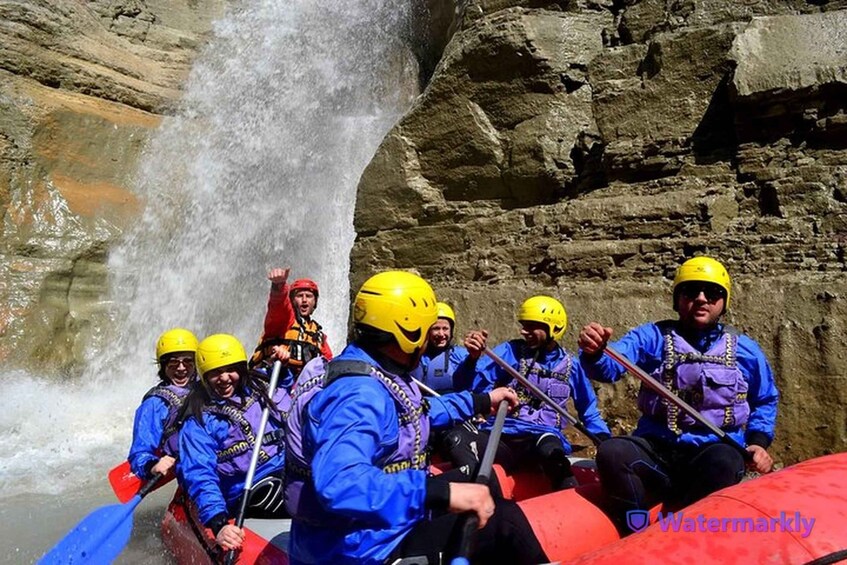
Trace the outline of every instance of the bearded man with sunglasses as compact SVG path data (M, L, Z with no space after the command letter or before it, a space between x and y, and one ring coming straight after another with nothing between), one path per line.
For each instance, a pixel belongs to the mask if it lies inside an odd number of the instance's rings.
M774 462L766 450L773 439L779 397L771 368L759 345L752 339L720 321L729 306L731 295L731 280L723 264L709 257L696 257L683 263L676 272L673 287L673 306L679 319L644 324L630 331L612 345L616 350L646 371L746 448L746 456L719 438L672 403L643 386L638 395L638 407L642 415L632 435L610 439L600 446L596 460L610 514L623 534L631 533L626 525L626 513L632 510L648 510L660 501L681 508L713 492L740 482L747 467L759 473L771 472ZM604 382L615 382L623 376L625 368L602 353L613 333L613 329L593 322L582 328L578 340L581 364L589 378Z

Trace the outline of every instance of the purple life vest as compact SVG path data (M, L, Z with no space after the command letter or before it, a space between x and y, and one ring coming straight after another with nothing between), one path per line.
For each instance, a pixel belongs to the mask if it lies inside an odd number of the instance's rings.
M173 384L166 384L162 383L150 389L145 395L142 402L151 397L160 398L165 404L168 410L168 415L164 423L162 436L159 443L158 450L167 455L176 458L178 453L178 433L181 423L178 419L180 411L194 381L190 381L184 388Z
M304 368L292 392L292 407L286 418L285 449L285 505L291 516L302 521L323 526L335 525L340 527L349 524L352 520L324 511L318 499L311 476L311 454L306 454L303 444L303 425L309 401L335 379L347 376L359 376L368 375L383 384L394 400L397 407L399 436L395 450L378 463L386 473L394 473L409 469L428 469L426 445L429 436L430 424L425 403L419 389L401 377L378 369L363 361L339 359L328 362L323 357L310 361Z
M535 362L534 357L525 357L523 353L532 353L523 350L517 369L529 382L535 385L559 405L564 407L567 399L571 397L570 377L573 367L573 358L568 352L563 350L564 357L551 369L547 369ZM548 407L527 388L513 378L508 385L516 391L519 401L518 407L510 413L511 417L530 422L551 427L560 430L565 428L568 423L557 413Z
M450 356L452 352L453 346L448 346L446 349L436 356L429 360L426 373L423 376L422 381L428 386L439 393L444 392L451 392L453 388L453 367L450 366Z
M654 371L653 376L703 415L708 421L721 428L735 428L745 425L750 414L747 399L748 384L737 364L737 332L727 327L724 332L705 353L700 353L679 335L672 324L660 324L664 340L662 364ZM642 385L638 397L638 406L644 415L665 419L669 429L678 435L700 424L673 404Z
M227 419L230 425L228 435L217 455L217 470L219 474L227 476L239 476L247 473L256 441L255 431L259 428L263 411L263 407L256 392L248 392L242 403L238 404L231 398L219 403L207 404L203 409L203 413L210 414ZM277 455L283 447L283 430L281 418L289 406L289 395L282 389L277 389L273 401L277 404L278 412L276 417L271 409L259 454L258 466ZM262 386L257 380L253 386Z

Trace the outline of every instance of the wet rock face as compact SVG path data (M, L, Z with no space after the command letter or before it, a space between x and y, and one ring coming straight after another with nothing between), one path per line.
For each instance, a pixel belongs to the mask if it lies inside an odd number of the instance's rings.
M69 368L83 353L79 333L105 315L101 305L106 287L106 254L113 241L138 214L142 204L132 192L130 178L146 138L177 100L193 59L208 34L212 19L223 12L224 0L150 0L67 2L0 2L0 247L0 360L4 367L33 367L42 372Z
M847 120L845 116L846 2L818 0L420 0L431 26L414 30L427 90L383 143L361 180L355 222L359 236L353 252L353 286L380 268L415 268L434 282L441 297L456 305L459 331L484 325L500 340L516 335L515 308L527 295L553 293L567 304L571 325L564 344L574 348L578 327L595 318L615 327L618 334L646 320L672 317L668 286L680 259L699 253L712 253L727 263L737 285L728 321L756 337L770 357L783 395L775 454L785 462L847 447L847 361L844 348L847 319ZM131 190L130 176L148 134L176 102L192 61L225 0L71 0L16 2L0 0L0 360L5 368L69 369L82 354L81 334L102 322L107 250L143 206ZM632 429L635 382L598 387L605 414L620 432Z
M771 360L782 395L775 455L785 463L847 447L847 369L844 348L847 319L847 34L847 2L690 0L686 1L565 2L473 1L454 4L442 55L425 91L385 140L361 179L355 221L358 237L352 256L352 285L357 285L376 269L413 268L434 282L439 296L456 306L459 333L476 326L488 327L497 341L517 336L514 310L525 297L543 292L563 299L571 322L563 344L574 349L579 327L593 319L614 327L617 335L645 321L674 317L669 290L675 268L685 257L710 253L726 263L735 282L733 304L726 320L757 339ZM621 433L633 429L635 382L597 386L605 414Z

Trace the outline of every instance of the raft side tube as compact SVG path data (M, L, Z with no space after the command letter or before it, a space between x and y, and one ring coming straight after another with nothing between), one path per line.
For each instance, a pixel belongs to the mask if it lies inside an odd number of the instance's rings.
M215 539L210 530L201 526L193 507L189 508L181 499L176 498L168 505L162 525L162 535L164 544L174 556L177 563L193 565L218 562L211 557L216 553ZM245 524L245 539L242 549L237 555L237 563L242 564L269 565L288 565L289 561L286 551L275 543L287 539L287 530L290 526L290 520L270 520L248 519ZM262 535L279 526L280 532L265 536ZM268 522L261 528L256 527L258 522ZM253 528L260 529L262 533L256 533Z
M651 557L672 556L675 562L703 565L724 565L728 563L807 563L847 547L847 495L844 478L847 474L847 452L806 461L773 473L716 492L675 514L677 527L664 516L662 521L610 545L581 556L575 563L619 565L637 555L642 561Z
M524 500L518 503L550 560L569 563L579 555L589 552L620 539L617 529L612 522L598 506L601 493L599 484L587 484L579 487Z

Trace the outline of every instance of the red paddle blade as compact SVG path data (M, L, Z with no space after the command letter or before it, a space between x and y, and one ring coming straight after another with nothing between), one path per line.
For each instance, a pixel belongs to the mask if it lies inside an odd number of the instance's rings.
M136 495L146 482L141 479L131 472L129 461L125 461L114 468L108 473L108 478L113 491L120 502L125 503L131 499ZM159 480L151 492L166 484L175 477L171 474Z
M138 491L142 485L142 480L132 473L129 462L125 461L114 468L108 473L108 478L113 491L120 502L124 503L130 500Z

